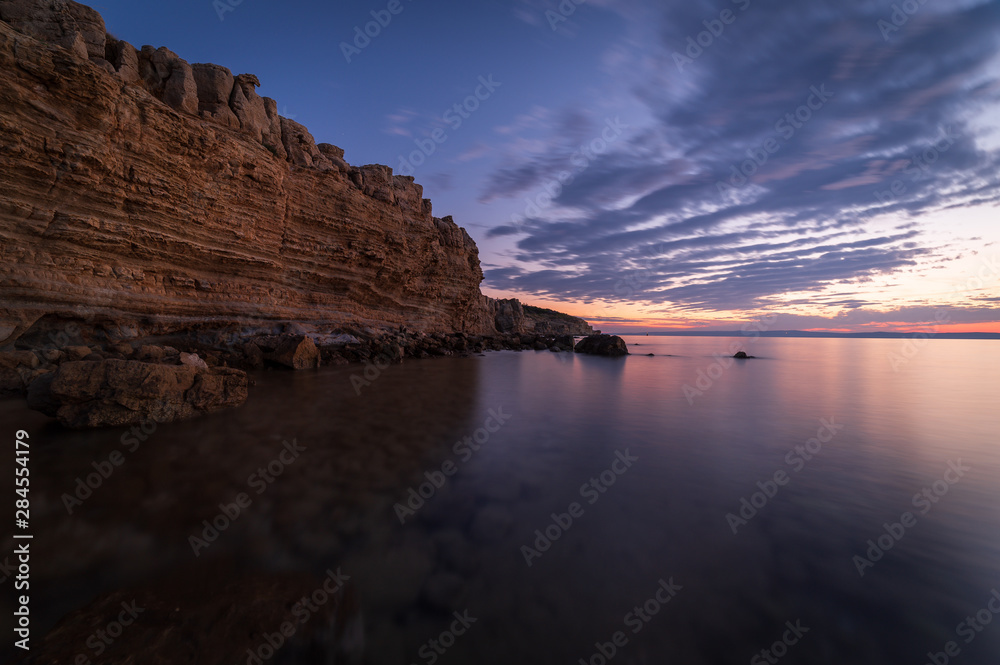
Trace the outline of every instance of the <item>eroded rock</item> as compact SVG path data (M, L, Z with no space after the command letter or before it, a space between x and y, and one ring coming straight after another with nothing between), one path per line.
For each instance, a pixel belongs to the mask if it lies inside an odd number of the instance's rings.
M248 379L244 371L228 368L201 369L187 365L169 365L110 359L99 361L79 361L63 363L54 373L36 379L28 389L28 403L30 407L58 420L64 426L75 428L129 425L151 420L162 423L241 405L247 398Z
M241 127L240 121L230 107L229 103L235 83L234 77L228 68L218 65L206 63L194 63L192 68L197 88L198 110L201 115L222 125L236 129Z
M164 46L156 49L146 44L139 53L139 74L149 91L173 109L192 114L198 114L198 92L192 66Z
M332 163L324 156L316 145L313 137L305 127L299 123L284 117L280 117L281 139L289 160L294 164L307 167L314 167L326 170L332 168Z
M106 43L105 58L113 67L124 82L132 84L136 84L142 81L139 69L139 61L137 49L126 41L113 39L109 36Z
M60 45L82 59L105 59L106 24L100 14L91 8L70 0L57 0L42 2L35 0L0 0L0 18L19 31L44 41Z

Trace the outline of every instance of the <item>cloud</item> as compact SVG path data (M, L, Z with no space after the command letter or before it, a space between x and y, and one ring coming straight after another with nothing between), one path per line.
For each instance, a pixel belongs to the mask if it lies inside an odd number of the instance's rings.
M455 157L456 161L463 163L476 160L489 154L492 150L490 146L482 142L478 142L465 151Z
M383 130L384 133L391 135L410 137L414 136L410 126L414 119L419 118L419 113L413 109L403 108L385 116L388 124Z
M954 253L953 244L921 220L930 213L1000 202L1000 152L983 141L988 130L970 120L1000 106L1000 71L995 68L1000 32L1000 4L925 7L886 42L876 23L893 11L884 3L831 1L793 4L759 1L736 13L736 20L681 71L674 59L720 10L701 3L671 3L660 11L657 33L639 60L623 47L605 62L620 71L634 104L648 119L562 186L552 202L519 225L494 225L488 236L517 238L510 265L486 271L486 283L494 288L587 302L599 300L665 306L672 311L722 311L769 307L807 295L821 300L840 285L856 285L923 268ZM563 112L547 110L536 150L511 155L486 181L480 201L528 196L564 169L581 140L601 125L601 116L578 107ZM865 301L850 295L824 303L848 313L867 310ZM820 104L817 89L830 92Z

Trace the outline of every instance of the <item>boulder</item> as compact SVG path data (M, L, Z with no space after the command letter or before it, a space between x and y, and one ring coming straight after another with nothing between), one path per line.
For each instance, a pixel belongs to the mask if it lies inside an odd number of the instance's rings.
M257 345L252 342L248 342L242 346L242 351L247 368L248 367L252 369L259 369L263 367L264 361L264 355L262 351Z
M119 354L125 357L130 357L134 353L134 349L129 343L119 342L107 346L108 350Z
M561 335L556 337L555 342L555 346L568 351L573 350L574 346L574 339L573 335Z
M278 344L274 351L266 356L268 360L296 370L318 367L320 354L316 346L309 337L302 335L286 337Z
M164 348L156 345L141 345L135 353L135 359L145 362L157 363L161 362L165 354Z
M64 426L74 428L133 425L150 420L162 423L241 405L247 398L248 379L244 371L228 368L203 369L185 365L176 366L112 359L99 361L64 362L55 372L40 377L31 383L28 392L28 406L56 419Z
M208 364L197 354L191 353L182 353L179 355L181 364L197 368L206 369L208 368Z
M32 369L38 368L39 360L33 351L20 350L22 351L14 351L0 352L0 367L13 368L19 366L23 366Z
M49 363L59 363L64 358L65 354L61 351L57 349L45 349L40 351L42 358Z
M92 350L87 346L79 345L66 347L62 349L66 356L70 360L81 360L91 354Z
M749 359L754 358L754 356L750 356L744 351L738 351L733 357L733 358L738 359Z
M576 345L574 350L579 353L608 356L619 356L628 355L628 350L624 341L621 337L607 334L600 334L598 335L590 335L580 340Z
M31 351L10 351L8 352L0 352L0 395L9 394L23 394L26 388L36 376L35 371L39 364L38 357Z

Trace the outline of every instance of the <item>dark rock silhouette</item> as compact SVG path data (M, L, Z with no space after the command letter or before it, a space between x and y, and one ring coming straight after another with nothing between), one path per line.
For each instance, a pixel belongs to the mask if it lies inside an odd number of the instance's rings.
M578 342L575 347L575 352L595 355L612 356L619 356L628 355L628 349L623 339L617 336L606 334L599 334L586 337Z

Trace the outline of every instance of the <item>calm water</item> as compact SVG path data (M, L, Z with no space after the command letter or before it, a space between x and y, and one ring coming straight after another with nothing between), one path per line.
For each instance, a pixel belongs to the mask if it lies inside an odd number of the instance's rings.
M65 433L15 400L0 402L3 423L32 432L35 551L32 573L37 635L99 595L221 562L234 578L262 571L322 572L337 565L350 576L362 604L369 664L431 663L422 645L449 628L455 610L477 620L436 663L602 663L596 643L608 653L619 630L613 663L745 663L790 633L786 621L805 629L772 652L787 663L923 663L954 640L960 665L1000 663L1000 619L988 608L993 589L1000 589L999 347L995 342L932 340L895 372L888 355L902 352L904 340L778 339L741 340L757 359L714 365L734 339L627 337L633 356L615 359L532 352L414 361L389 368L356 395L351 380L357 365L300 373L262 372L243 409L158 428L71 517L60 499L95 462L122 448L121 430ZM187 539L239 492L250 492L254 503L197 559ZM294 438L306 450L258 495L247 479ZM443 468L455 473L401 524L394 506ZM859 575L859 559L880 536L893 546ZM557 538L527 565L525 551L547 527ZM552 514L567 513L575 501L575 516L567 529L554 525ZM10 580L0 609L10 618ZM893 527L907 511L910 526ZM459 441L482 440L478 451ZM958 625L979 613L975 627Z

